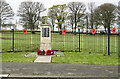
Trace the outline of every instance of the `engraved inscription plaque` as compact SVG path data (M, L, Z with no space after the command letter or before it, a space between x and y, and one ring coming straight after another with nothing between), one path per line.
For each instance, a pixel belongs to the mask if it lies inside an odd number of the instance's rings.
M49 28L42 28L42 37L49 37Z
M49 28L46 28L46 37L49 37Z
M46 33L45 35L46 31L45 28L42 28L42 37L45 37Z

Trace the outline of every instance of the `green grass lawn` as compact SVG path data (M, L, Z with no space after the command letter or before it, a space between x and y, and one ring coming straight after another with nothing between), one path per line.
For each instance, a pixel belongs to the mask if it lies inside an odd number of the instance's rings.
M4 53L0 54L1 58L2 58L2 62L32 62L37 58L35 57L23 57L28 53L24 52L19 52L15 53Z
M112 55L108 56L109 55L103 56L103 54L97 54L93 53L95 54L90 54L87 52L64 52L65 56L57 57L52 57L52 63L65 63L80 64L87 64L102 65L118 65L118 55L116 54L110 54ZM28 53L27 51L27 53L23 52L18 52L20 53L16 52L18 53L4 53L0 54L0 55L2 58L2 62L32 62L37 58L35 57L24 57L24 55Z
M90 54L86 52L65 52L64 54L66 55L62 57L63 56L59 57L53 57L52 60L53 63L65 63L80 64L88 64L103 65L118 65L118 55L116 54L111 54L109 57L108 55L104 56L103 54L97 54L93 53L95 54Z

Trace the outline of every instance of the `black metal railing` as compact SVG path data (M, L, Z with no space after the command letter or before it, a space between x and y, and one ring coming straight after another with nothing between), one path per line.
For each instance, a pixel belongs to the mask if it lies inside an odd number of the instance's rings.
M66 34L62 34L62 36L59 31L51 31L51 39L52 49L56 51L71 52L80 52L80 51L92 53L105 53L109 52L109 54L112 53L118 52L118 40L119 34L107 34L95 33L94 35L91 33L85 33L78 31L80 32L76 32L76 36L73 32L66 32ZM37 52L39 50L40 46L40 31L35 31L35 35L34 33L33 35L31 31L27 31L27 34L23 34L23 32L21 31L16 31L13 30L9 31L0 31L2 34L2 35L0 39L2 39L2 52Z

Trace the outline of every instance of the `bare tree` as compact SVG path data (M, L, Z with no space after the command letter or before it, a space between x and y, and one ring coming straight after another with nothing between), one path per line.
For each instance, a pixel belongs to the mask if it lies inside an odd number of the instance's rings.
M95 6L95 2L90 2L92 3L88 3L88 8L90 12L90 23L91 29L93 29L94 23L94 14Z
M94 21L93 25L94 23L95 29L97 29L101 26L102 26L101 20L101 16L99 15L102 15L98 12L96 10L93 14L94 16L93 17Z
M89 24L89 13L86 13L86 18L85 16L86 22L86 31L88 34Z
M6 20L13 19L14 13L11 7L6 1L2 0L0 0L0 28L1 30L1 26Z
M54 9L49 9L48 14L48 16L50 20L52 27L53 32L54 31L55 21L56 17L54 16L55 14Z
M74 22L74 15L71 13L69 13L67 19L68 17L69 22L70 20L70 24L72 27L72 33L74 28L74 26L73 28Z
M103 4L99 6L97 6L99 7L95 9L95 11L96 15L95 13L97 20L95 21L97 21L102 25L104 26L105 30L105 32L107 32L106 29L109 29L111 25L113 25L115 21L115 15L114 11L116 8L116 6L110 3L106 3L104 4Z
M64 5L55 5L50 8L49 9L50 14L52 14L52 16L55 16L55 20L58 21L56 23L58 26L57 27L60 32L60 34L62 34L62 30L63 26L62 26L64 22L65 24L66 15L67 17L67 12L65 11L66 9L66 4L62 4Z
M41 18L40 16L41 12L43 12L47 9L45 9L43 4L39 2L33 2L29 1L31 2L21 2L20 7L19 5L18 16L20 16L20 22L25 28L30 29L31 29L31 30L34 35L34 32L35 34L34 29L37 28L40 22Z
M85 4L81 2L70 2L68 5L68 7L70 11L73 15L74 16L75 28L74 27L75 30L74 31L76 35L76 30L77 24L80 20L80 19L83 15L86 10Z
M120 0L118 3L118 25L120 28Z

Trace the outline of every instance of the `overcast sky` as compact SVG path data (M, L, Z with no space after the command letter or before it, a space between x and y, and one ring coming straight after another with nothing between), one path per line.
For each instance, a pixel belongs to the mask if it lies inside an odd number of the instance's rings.
M70 2L74 2L72 1L77 2L84 2L86 4L90 2L95 2L97 6L98 6L104 3L112 3L116 5L118 5L118 3L120 0L28 0L31 1L40 2L44 4L45 8L47 8L47 9L53 6L54 5L61 4L65 4L66 2L66 4ZM13 9L16 14L17 12L17 11L21 2L25 1L29 1L27 0L6 0L6 2L10 4L10 5ZM46 11L44 15L48 15L46 13Z
M66 3L67 5L67 3L75 1L73 2L82 2L86 3L91 2L96 2L97 6L98 5L105 3L112 3L116 5L117 5L120 0L28 0L31 1L39 2L43 3L46 8L48 8L54 5L61 4L62 4ZM27 0L6 0L11 6L16 13L17 11L19 6L21 2L25 1L29 1Z
M86 4L87 6L87 3L91 2L95 2L96 4L96 6L98 6L104 3L111 3L117 5L118 5L118 3L120 0L29 0L30 1L39 2L43 3L46 9L48 9L49 8L53 6L54 5L62 4L66 4L70 2L82 2ZM13 9L14 12L17 13L20 3L24 1L28 1L28 0L6 0L6 2L10 4L10 5ZM13 22L14 24L17 19L18 22L18 19L15 15L15 18ZM47 10L46 11L46 12L42 13L42 15L47 15L47 14Z

